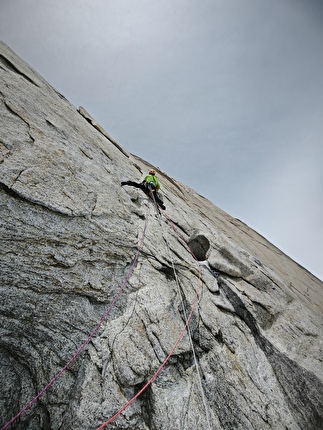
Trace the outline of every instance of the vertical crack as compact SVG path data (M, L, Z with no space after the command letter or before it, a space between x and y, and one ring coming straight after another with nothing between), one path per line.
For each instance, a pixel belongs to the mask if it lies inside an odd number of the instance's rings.
M257 344L264 353L272 367L275 374L285 396L288 406L300 427L304 430L319 430L322 428L323 416L323 383L312 373L303 368L275 348L272 343L261 334L256 320L251 313L245 306L240 297L221 279L219 282L219 286L234 308L237 315L249 328Z

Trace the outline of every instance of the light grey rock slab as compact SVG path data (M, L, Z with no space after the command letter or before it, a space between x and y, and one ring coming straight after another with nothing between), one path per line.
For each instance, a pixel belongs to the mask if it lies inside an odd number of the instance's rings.
M95 334L56 382L13 424L16 429L94 429L111 417L140 391L160 367L179 338L194 302L195 306L189 326L170 358L148 388L117 417L111 428L146 430L179 429L267 429L312 430L321 428L323 404L323 304L322 283L256 232L156 167L167 209L160 216L140 190L121 188L120 181L130 179L140 182L150 165L121 147L83 108L77 109L1 42L0 47L0 236L1 269L0 274L0 424L5 424L36 396L60 371L97 327ZM113 302L111 309L101 325L97 325Z

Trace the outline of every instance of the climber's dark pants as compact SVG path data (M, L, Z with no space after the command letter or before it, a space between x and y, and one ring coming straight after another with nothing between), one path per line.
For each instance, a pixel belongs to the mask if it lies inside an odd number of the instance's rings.
M127 185L142 189L144 192L145 190L145 185L143 183L139 183L132 181L124 181L126 182L122 182L121 185L124 186L122 185Z
M138 188L139 188L145 192L146 193L154 192L157 191L155 186L153 184L145 182L138 183L133 181L127 181L120 183L123 185L121 186L126 185L132 186Z
M139 188L145 192L145 194L151 197L151 193L154 192L156 193L154 195L157 202L163 203L159 196L156 188L153 184L145 182L138 183L133 181L126 181L121 183L122 187L124 185L134 186L133 187Z

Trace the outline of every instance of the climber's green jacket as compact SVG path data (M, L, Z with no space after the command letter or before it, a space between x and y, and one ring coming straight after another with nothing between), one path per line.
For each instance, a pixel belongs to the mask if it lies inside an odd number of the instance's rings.
M151 174L147 175L144 179L144 182L150 183L154 184L157 190L161 189L160 188L160 184L159 181L155 175L152 175Z

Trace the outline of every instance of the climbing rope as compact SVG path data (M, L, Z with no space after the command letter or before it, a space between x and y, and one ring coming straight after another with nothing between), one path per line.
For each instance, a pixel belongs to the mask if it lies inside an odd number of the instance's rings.
M5 430L11 424L16 420L39 399L55 382L70 365L78 356L84 349L88 344L97 332L102 324L106 319L115 304L121 295L133 272L135 267L141 250L143 246L144 241L148 224L150 210L150 206L148 201L146 213L144 228L142 234L133 262L129 269L129 270L125 279L117 294L111 304L89 336L83 344L79 348L73 356L65 365L47 385L15 416L0 429Z
M155 207L157 213L159 217L159 219L161 214L156 198L156 193L155 195L153 191L150 186L148 189L148 192L149 196L153 203Z
M199 297L198 292L200 285L200 277L199 279L199 284L195 294L194 300L191 309L190 313L188 316L186 323L174 345L170 352L155 373L149 380L141 390L131 399L114 415L108 420L98 427L97 430L101 430L113 421L131 404L141 395L156 378L168 361L177 347L179 343L183 337L194 310Z
M101 430L105 427L112 422L140 396L149 386L157 377L168 361L176 349L179 343L182 339L187 329L188 330L189 336L197 370L198 371L200 387L202 391L202 397L206 413L207 420L209 429L211 430L209 419L208 411L206 403L200 375L196 356L190 332L189 331L189 323L192 316L199 297L199 291L201 288L201 274L202 268L200 264L199 265L198 285L196 289L194 298L189 315L187 317L186 314L184 304L182 298L182 306L184 311L185 321L186 319L185 325L180 334L173 347L163 362L157 370L144 386L118 411L111 417L97 428L96 430ZM168 216L163 212L166 218L172 225L175 231L180 238L183 242L187 249L198 263L198 261L189 247L186 243L185 239L181 236ZM169 250L168 241L164 238ZM175 278L177 278L177 275L174 267ZM180 291L179 291L181 298L182 296Z
M198 378L199 386L205 411L207 421L209 430L211 430L210 420L209 417L209 413L204 392L200 370L200 366L199 366L194 346L190 327L187 324L187 329L193 356ZM171 258L173 271L177 287L178 293L181 298L181 302L185 320L187 323L187 316L185 308L184 303L183 297L175 267L174 260L170 251L169 244L164 234L162 223L161 224L162 230L163 232L163 236L167 246L168 252ZM173 228L176 233L184 243L187 248L198 263L199 267L199 278L201 275L201 266L190 248L182 236L178 234L178 230L174 228L174 224L165 213L166 220L171 224Z

